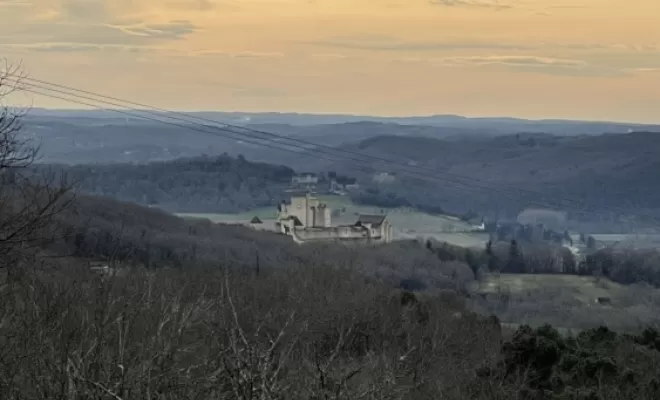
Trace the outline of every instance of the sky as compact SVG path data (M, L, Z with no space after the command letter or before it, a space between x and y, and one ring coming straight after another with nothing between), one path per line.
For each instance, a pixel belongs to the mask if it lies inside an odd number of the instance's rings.
M364 114L388 116L455 114L470 116L508 116L528 118L559 118L660 123L660 0L17 0L0 0L0 57L21 65L28 77L173 110L259 111ZM5 100L11 103L53 108L84 108L74 103L23 92Z

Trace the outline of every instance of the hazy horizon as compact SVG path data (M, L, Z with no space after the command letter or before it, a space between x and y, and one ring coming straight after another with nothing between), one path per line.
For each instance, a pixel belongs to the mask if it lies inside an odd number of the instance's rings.
M244 114L263 115L272 114L308 116L366 118L389 119L408 119L440 118L444 117L451 118L460 118L477 120L482 119L508 119L535 122L561 122L619 124L644 125L660 125L660 119L649 122L642 122L633 120L581 119L548 116L546 117L519 117L507 115L481 115L447 114L442 113L430 114L409 114L401 115L346 113L327 111L310 112L288 111L274 111L270 110L256 111L234 110L192 109L168 109L167 112L176 113L207 113L230 114ZM54 112L100 112L115 113L112 109L86 108L46 107L34 107L32 110ZM119 119L125 116L120 113L115 114ZM132 110L142 110L138 106ZM130 110L129 108L118 110Z

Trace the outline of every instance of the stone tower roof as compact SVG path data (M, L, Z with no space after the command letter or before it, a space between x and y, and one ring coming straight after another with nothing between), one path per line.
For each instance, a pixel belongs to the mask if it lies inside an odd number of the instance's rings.
M358 220L355 225L357 226L360 225L370 224L374 227L378 227L383 224L386 218L386 215L359 215Z

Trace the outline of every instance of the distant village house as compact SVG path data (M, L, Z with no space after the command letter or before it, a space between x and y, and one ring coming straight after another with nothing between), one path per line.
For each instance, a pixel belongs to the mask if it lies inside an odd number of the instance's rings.
M291 183L292 187L297 188L307 188L311 189L315 187L319 182L319 178L316 174L312 173L302 173L292 177L292 181Z
M396 176L387 172L380 172L382 173L378 173L373 176L373 181L379 183L385 184L390 183L394 183L396 180Z

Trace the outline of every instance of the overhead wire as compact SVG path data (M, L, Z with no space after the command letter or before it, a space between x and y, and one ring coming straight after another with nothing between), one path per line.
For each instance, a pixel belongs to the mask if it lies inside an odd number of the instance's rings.
M71 102L75 104L88 106L121 114L164 124L192 130L197 132L204 133L227 138L226 135L196 127L193 125L187 125L166 121L156 118L145 116L128 111L115 109L104 108L95 104L86 102L79 100L75 100L65 97L51 94L28 88L23 88L24 91L42 96ZM246 139L242 137L229 136L229 138L236 140L287 152L317 159L322 159L333 162L340 161L345 161L335 158L330 158L305 152L301 152L286 148L271 145L267 145L262 143ZM361 165L355 164L354 166L361 169L366 172L373 172L373 167L369 165ZM468 186L463 187L456 185L448 184L448 186L463 190L475 190ZM413 172L404 172L407 174L415 176ZM421 177L428 179L429 177Z
M23 90L38 95L58 99L143 119L209 134L279 150L335 162L340 161L344 162L348 161L362 170L373 172L373 165L364 163L365 159L377 161L389 165L400 165L408 170L398 171L422 180L436 182L441 182L447 186L462 190L484 190L501 193L514 198L521 194L543 196L543 194L517 188L518 193L508 192L504 189L474 184L480 180L446 173L430 168L409 165L396 160L391 160L345 149L340 149L299 139L217 121L184 113L170 111L140 103L120 99L32 78L21 78L27 81ZM574 212L585 215L612 215L594 211L585 211L572 205L560 204L561 208L571 208ZM529 205L554 208L558 206L527 198ZM423 174L428 171L437 174L471 181L467 183L444 178L440 176ZM220 126L201 124L176 116L181 115L191 119L212 123ZM617 213L625 213L625 211L610 207L602 207ZM185 124L163 121L162 117L184 122ZM34 88L61 94L70 97L64 97L36 90ZM103 105L91 104L79 99L86 99ZM342 154L357 155L359 159L346 157ZM329 151L335 154L333 158L325 157ZM107 104L125 109L106 108ZM128 105L146 108L151 110L140 110ZM139 113L146 113L157 117L144 116ZM94 97L113 100L115 101L100 100ZM84 96L77 93L85 93L91 96ZM302 151L291 150L291 148L302 149ZM292 142L283 144L282 140ZM337 160L337 155L342 158Z
M165 109L152 106L143 103L131 101L105 95L33 78L27 77L24 80L35 82L38 84L50 86L66 90L71 92L84 93L95 97L117 101L124 104L109 103L118 106L122 106L130 105L144 108L162 113L164 117L177 120L182 120L175 115L182 115L187 118L214 124L215 126L220 125L224 127L242 131L245 135L249 136L255 134L264 135L268 139L260 138L268 141L272 138L277 141L283 140L299 144L312 146L312 149L304 148L308 151L320 151L320 150L353 155L359 157L356 161L360 161L367 159L383 163L389 166L393 164L405 168L428 172L435 174L443 174L445 181L449 178L456 180L466 180L474 187L474 182L493 183L492 181L479 179L474 177L468 177L423 166L412 166L406 163L396 160L388 159L343 148L339 149L335 147L317 143L298 138L294 138L274 133L261 130L218 121L188 113L170 111ZM539 196L540 194L532 191L505 184L499 183L497 188L489 187L488 190L501 190L503 189L514 190L522 194ZM570 201L581 202L581 200L573 199L567 199ZM145 112L136 108L135 111ZM191 123L188 119L185 122Z
M59 99L102 109L140 118L194 130L205 133L217 134L217 132L210 132L205 129L201 130L189 125L176 124L158 119L135 114L135 112L145 112L140 110L132 110L133 112L129 112L122 110L105 108L98 105L82 102L76 98L86 98L97 102L119 106L124 105L99 100L88 97L31 84L33 86L43 89L62 93L73 97L77 99L64 98L26 88L26 90L35 94ZM403 171L404 173L427 181L430 179L437 182L439 180L447 186L456 188L460 190L473 190L484 189L490 191L496 191L515 198L516 194L510 193L498 188L485 187L476 185L470 185L460 182L454 182L435 176L430 176L409 171ZM311 155L301 152L294 151L276 146L275 148L280 150L289 151L299 155L306 155L324 159L331 161L338 161L336 158L319 157L318 155ZM238 140L273 148L274 147L245 139L245 134L240 137L230 136L233 140ZM535 200L528 200L529 205L548 207L548 203L541 203ZM574 212L587 215L594 214L599 214L603 215L603 213L586 212L583 210L572 207ZM359 164L359 168L372 172L374 166ZM223 135L219 135L225 137L227 133L235 133L226 129L222 129ZM303 150L319 152L316 148L311 149L304 147ZM205 128L219 128L206 125L201 125ZM362 160L351 159L347 159L354 163ZM171 116L167 118L181 120L181 118L175 118ZM383 162L390 162L390 160L383 160ZM260 140L264 140L264 138L257 138ZM339 161L346 161L345 156L344 159ZM266 138L266 141L273 140ZM284 144L290 147L291 144ZM161 113L157 115L161 118ZM190 123L190 121L184 120L184 121Z

